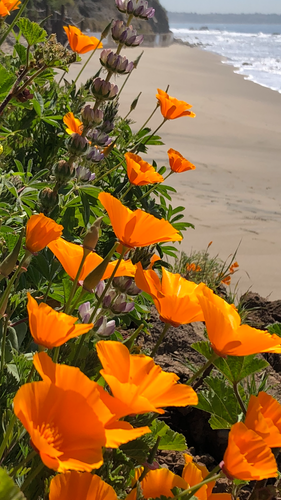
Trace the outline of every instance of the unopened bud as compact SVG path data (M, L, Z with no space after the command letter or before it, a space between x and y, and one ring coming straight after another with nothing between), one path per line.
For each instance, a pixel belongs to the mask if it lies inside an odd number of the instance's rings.
M84 253L86 249L86 254L87 254L94 250L98 242L99 236L100 225L103 218L104 217L101 217L97 219L96 220L84 238L83 243Z
M101 280L96 287L95 292L98 298L101 297L102 293L103 293L105 288L105 284L104 280Z
M90 302L86 302L82 304L78 307L79 314L83 323L89 323L91 317L92 311L93 313L94 308L90 306Z
M142 92L141 91L137 97L136 97L132 103L130 108L130 112L132 112L136 107L138 103L140 96Z
M65 183L73 176L74 172L74 168L67 161L63 160L60 160L54 167L54 173L56 177L56 180L60 183Z
M53 190L50 188L45 188L40 191L39 195L39 199L43 208L48 209L55 207L58 203L59 198L58 197L58 193Z
M1 262L0 267L0 281L2 280L1 279L8 276L14 269L15 268L19 253L24 232L24 228L22 230L19 237L17 242L13 249L7 257Z
M101 35L101 40L102 40L107 37L110 31L112 24L113 20L111 20L109 24L106 26Z
M111 100L115 98L118 92L118 88L117 85L115 85L107 81L100 78L95 78L91 86L91 90L94 96L99 100Z
M83 285L83 289L90 292L90 293L94 291L98 284L101 280L111 259L116 247L114 246L100 264L88 275L84 281Z
M115 290L111 289L111 290L107 292L103 299L103 308L106 309L110 308L110 307L112 303L116 297L117 294Z
M82 118L83 123L85 126L98 125L103 121L103 111L99 109L93 109L90 105L86 105L81 112Z

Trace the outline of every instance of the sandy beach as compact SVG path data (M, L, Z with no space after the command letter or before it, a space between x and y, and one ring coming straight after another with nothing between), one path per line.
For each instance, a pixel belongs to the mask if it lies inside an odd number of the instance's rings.
M134 98L142 91L138 106L131 116L135 123L132 128L137 131L149 115L155 105L156 88L164 89L170 84L169 94L193 105L192 109L197 115L195 119L185 117L167 122L159 132L165 145L151 148L146 158L149 162L154 158L158 164L168 166L167 151L171 147L177 150L197 167L195 171L172 175L167 182L178 190L173 199L173 204L186 206L185 219L195 225L195 230L188 229L179 248L189 254L191 250L203 250L213 240L210 252L212 256L218 254L224 260L233 253L240 243L237 258L240 268L233 283L238 280L238 296L250 289L272 299L281 299L281 234L280 227L281 203L280 198L281 176L281 94L243 79L241 75L234 74L233 67L221 63L221 57L202 50L174 44L168 48L146 48L138 68L131 76L120 100L120 115L125 116ZM98 57L94 56L93 61L82 75L81 81L86 81L99 67ZM149 124L153 129L158 126L162 117L159 110ZM135 60L141 49L123 51L129 57ZM77 64L70 71L68 79L73 79L82 66ZM121 86L124 78L118 78L117 84ZM88 57L84 54L83 61Z

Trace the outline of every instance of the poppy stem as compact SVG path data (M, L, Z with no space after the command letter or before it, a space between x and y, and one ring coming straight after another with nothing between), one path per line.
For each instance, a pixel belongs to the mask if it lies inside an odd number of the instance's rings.
M14 413L13 416L11 418L7 429L3 440L0 447L0 462L2 458L9 440L11 434L13 430L14 425L16 421L16 416Z
M2 309L8 298L10 292L13 284L18 276L25 262L28 257L28 252L26 252L22 258L19 264L17 269L10 280L9 281L6 289L2 296L1 300L0 301L0 318L4 315L5 311L2 310Z
M218 356L214 351L210 359L196 372L193 375L186 383L188 385L190 385L207 370L213 363Z
M29 485L33 480L41 471L44 467L44 463L42 462L40 462L38 466L29 474L27 478L24 482L21 488L21 491L24 492Z
M87 65L88 64L95 53L100 44L102 40L102 36L99 41L99 42L96 47L92 52L91 54L86 61L77 76L73 83L75 85L80 76Z
M16 467L12 469L11 476L14 477L19 469L26 465L29 462L36 456L37 452L34 450L32 450L23 461L19 463Z
M127 248L128 247L122 246L122 249L118 260L112 273L112 274L108 280L108 281L103 292L100 296L98 300L94 310L90 318L89 322L91 323L95 318L95 316L99 307L103 300L114 278L117 271L126 252Z
M71 303L76 291L78 281L84 264L87 256L88 255L84 248L83 258L82 256L82 258L76 275L71 289L70 294L68 298L67 302L65 306L65 314L69 314L69 312L71 308Z
M161 438L161 436L158 436L155 444L151 450L148 458L146 463L149 465L152 465L157 452L158 448ZM145 465L144 464L144 469L140 476L138 480L138 483L142 483L141 482L147 474L151 469L149 466ZM136 483L135 488L137 484L137 483Z
M162 332L159 337L157 342L154 347L150 355L153 358L156 354L158 350L158 349L162 342L167 332L171 325L167 323L166 322Z
M56 363L57 363L59 355L60 350L60 346L56 346L58 347L55 347L53 357L53 362Z
M244 415L246 415L246 409L244 404L239 393L238 386L239 385L235 382L234 381L233 386L234 393L239 404Z
M138 135L145 127L154 115L160 105L161 104L157 103L154 109L148 118L139 130L137 134L135 135Z
M212 471L205 479L205 480L192 487L185 490L181 492L177 495L175 495L174 500L184 497L184 500L188 500L192 498L197 491L204 485L217 480L223 477L221 471L219 474L213 475L214 471Z
M143 199L156 189L160 183L156 183L158 184L153 185L152 188L150 188L145 194L140 197L138 201L141 201ZM173 171L170 171L168 175L164 178L164 182L171 174L172 176Z
M94 181L92 185L94 185L102 179L111 173L116 169L124 163L122 162L119 163L109 170L102 175L97 179Z
M142 329L143 329L144 325L143 322L132 335L126 339L123 343L129 350L131 350L134 344L134 342L137 338Z
M154 131L153 133L149 135L143 143L141 141L135 146L131 152L136 153L137 153L139 149L138 148L141 143L144 147L149 141L158 131L167 120L165 117L162 122L160 124Z
M121 201L124 197L125 199L125 197L129 192L132 188L133 186L131 183L128 188L122 195L119 199Z

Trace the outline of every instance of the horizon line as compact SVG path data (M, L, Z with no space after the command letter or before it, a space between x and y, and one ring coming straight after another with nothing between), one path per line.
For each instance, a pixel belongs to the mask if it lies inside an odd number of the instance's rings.
M281 13L273 13L275 12L270 13L254 12L249 12L245 13L245 12L238 13L234 13L228 12L230 13L210 12L200 13L196 12L176 11L171 11L166 9L167 12L173 14L183 14L202 15L234 15L238 16L245 15L254 15L273 16L271 15L280 16L281 18Z

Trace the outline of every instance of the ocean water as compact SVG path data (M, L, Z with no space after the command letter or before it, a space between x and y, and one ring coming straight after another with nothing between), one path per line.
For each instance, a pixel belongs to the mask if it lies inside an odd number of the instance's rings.
M244 24L240 25L230 24L207 24L203 26L202 24L191 23L189 24L171 24L170 29L174 32L174 37L190 43L201 46L205 50L217 53L224 57L223 62L231 65L235 67L235 73L241 74L246 79L281 93L281 25L267 24L269 25L252 25Z

